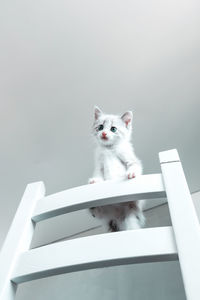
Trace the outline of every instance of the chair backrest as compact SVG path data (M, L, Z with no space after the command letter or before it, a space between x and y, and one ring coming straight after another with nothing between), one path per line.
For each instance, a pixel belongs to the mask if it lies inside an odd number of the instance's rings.
M69 272L101 267L142 262L165 261L179 259L186 293L187 299L192 300L200 299L200 286L198 280L200 272L200 227L192 201L178 154L176 149L159 153L160 159L162 174L143 175L133 180L121 181L108 181L92 185L81 186L45 197L44 183L40 182L29 184L26 189L0 254L0 300L14 300L18 284L26 281ZM167 195L172 223L172 227L163 227L134 230L85 237L45 246L30 250L30 246L36 222L59 215L90 207L135 200L160 198ZM129 247L131 239L134 239L134 247Z

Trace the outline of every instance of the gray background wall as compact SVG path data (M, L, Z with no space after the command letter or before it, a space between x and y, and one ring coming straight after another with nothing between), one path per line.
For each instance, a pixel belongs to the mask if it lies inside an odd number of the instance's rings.
M134 1L106 0L98 1L88 0L48 1L44 0L38 1L21 0L17 2L0 1L0 106L0 134L1 138L0 157L0 244L2 244L23 192L26 184L33 181L44 180L48 194L86 183L93 170L93 145L90 133L94 104L98 105L107 113L122 113L127 110L134 110L133 137L136 152L143 162L145 173L160 172L157 152L172 148L177 148L182 160L191 192L199 190L200 167L199 116L200 103L199 99L200 41L199 34L200 22L199 15L200 5L198 0L172 0L166 1L154 0Z

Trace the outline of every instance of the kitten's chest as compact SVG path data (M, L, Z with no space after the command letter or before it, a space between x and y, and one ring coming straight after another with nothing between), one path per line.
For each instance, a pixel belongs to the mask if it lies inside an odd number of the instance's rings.
M104 178L104 180L114 179L118 179L119 178L124 177L125 173L126 170L124 165L117 156L116 154L111 151L105 151L102 155L102 166Z

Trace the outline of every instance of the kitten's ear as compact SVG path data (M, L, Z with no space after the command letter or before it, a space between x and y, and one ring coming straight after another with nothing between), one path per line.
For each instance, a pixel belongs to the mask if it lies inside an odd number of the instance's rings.
M125 122L127 128L129 128L131 125L132 120L133 116L132 112L131 111L127 111L129 112L124 113L121 118L123 122Z
M103 112L96 106L94 108L95 119L96 121Z

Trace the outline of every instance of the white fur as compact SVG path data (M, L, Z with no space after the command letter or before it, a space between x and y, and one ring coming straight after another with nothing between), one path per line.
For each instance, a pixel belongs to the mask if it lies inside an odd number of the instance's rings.
M95 120L93 126L93 134L97 143L95 154L95 167L93 177L89 179L89 183L95 183L106 180L119 179L135 180L133 178L142 174L142 165L140 161L135 155L134 150L130 141L132 128L131 124L132 122L132 112L126 112L122 117L114 115L109 115L105 114L97 107L95 107ZM110 205L101 207L93 208L91 210L93 216L100 218L108 224L112 221L116 224L118 230L122 230L140 228L144 223L144 217L142 212L142 208L144 201L135 201L133 208L129 208L131 202L122 204ZM116 127L116 132L111 132L111 127ZM99 125L103 125L103 129L99 130ZM106 138L102 139L102 135L106 136Z

